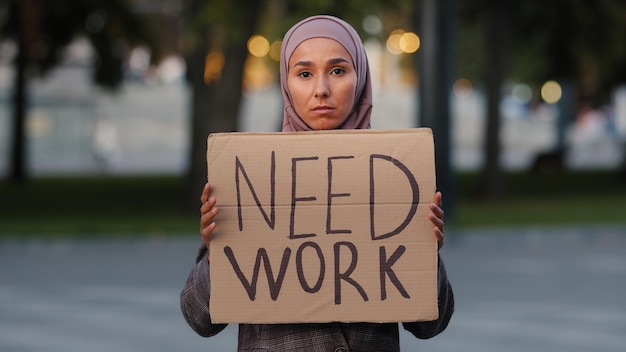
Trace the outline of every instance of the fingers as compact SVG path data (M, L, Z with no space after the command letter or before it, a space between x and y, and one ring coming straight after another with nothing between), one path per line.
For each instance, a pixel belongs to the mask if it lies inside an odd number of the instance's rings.
M214 206L216 205L216 199L210 196L211 189L209 184L207 183L204 188L200 199L202 203L200 210L201 215L200 222L200 231L203 243L208 249L209 247L210 237L216 226L214 219L218 212L218 208Z
M208 209L207 211L202 213L200 224L200 231L203 242L207 248L209 248L209 244L212 232L213 232L216 226L214 219L218 212L218 208L212 206L216 203L214 199L209 199L211 200L202 207Z
M207 202L210 195L211 188L209 183L206 183L204 186L202 193L200 198L201 204L205 204Z
M438 190L435 194L433 202L439 206L440 207L442 207L442 193L439 191Z
M429 218L432 223L439 228L443 232L444 223L443 221L444 215L444 211L442 208L442 197L441 192L437 192L434 197L433 202L429 204L430 211Z
M445 229L444 231L445 224L443 219L444 217L444 212L442 208L442 196L441 192L436 192L433 201L429 207L431 212L429 213L428 217L431 222L434 226L433 231L438 244L438 249L441 249L443 247L445 238Z
M213 221L212 223L211 223L207 226L203 228L200 229L202 241L203 243L206 247L208 250L210 243L211 235L216 225Z
M438 250L442 248L444 246L445 240L445 235L443 231L438 227L434 227L433 230L434 231L438 246Z
M218 207L215 207L216 202L215 198L209 198L206 203L203 204L200 209L201 215L201 228L206 227L212 223L214 218L218 211Z

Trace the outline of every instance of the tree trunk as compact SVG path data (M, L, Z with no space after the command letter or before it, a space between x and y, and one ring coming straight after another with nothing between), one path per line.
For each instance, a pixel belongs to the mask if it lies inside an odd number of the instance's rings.
M206 183L206 139L210 130L211 108L213 104L212 100L213 96L213 85L207 85L204 81L204 68L205 58L208 50L206 45L198 45L190 56L187 61L191 93L190 109L191 113L189 156L189 160L184 198L184 209L189 212L197 212L202 184Z
M29 64L29 60L32 55L33 45L35 43L38 29L38 17L41 4L37 1L32 1L12 2L10 11L16 22L17 33L18 49L15 67L15 77L13 101L13 123L10 161L9 170L9 181L13 183L18 184L26 182L28 178L26 166L27 149L25 124L26 126L27 92L27 72Z
M487 8L487 24L486 35L487 57L485 71L487 110L486 137L484 147L485 163L483 167L480 188L480 194L489 199L496 199L502 197L504 190L502 172L500 164L500 110L501 92L506 70L508 34L508 12L507 1L489 0Z
M453 71L452 60L453 56L452 49L456 0L425 0L420 2L415 22L421 25L418 32L422 33L422 40L424 44L416 58L416 63L419 72L420 84L418 91L419 107L419 125L432 128L435 141L435 150L437 189L441 191L445 199L443 205L447 220L454 217L454 206L456 202L451 161L451 145L450 104L449 95L451 90Z
M237 15L229 18L228 28L215 27L208 30L208 37L212 39L225 31L237 32L237 35L231 36L221 45L212 40L211 45L201 45L196 48L189 63L189 73L192 84L192 113L190 155L185 188L184 209L190 213L198 213L201 190L207 181L206 141L209 134L215 132L229 132L238 130L238 118L242 96L242 89L244 66L248 54L247 49L247 40L255 31L263 1L247 0L236 3L238 8ZM210 50L218 49L217 45L224 56L224 64L220 78L207 84L204 80L204 69L205 57ZM209 39L204 42L209 43Z
M20 35L16 65L16 69L13 102L13 121L10 170L9 178L10 182L17 184L25 182L27 178L26 167L25 168L26 148L25 128L26 112L26 75L27 61L22 36Z

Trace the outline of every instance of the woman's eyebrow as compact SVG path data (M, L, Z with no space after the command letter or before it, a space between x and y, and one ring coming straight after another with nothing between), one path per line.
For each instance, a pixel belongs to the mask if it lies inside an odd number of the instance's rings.
M328 63L332 65L334 65L342 63L350 63L347 59L343 58L339 57L341 58L335 58L328 60Z
M338 58L334 58L327 60L328 64L333 65L344 63L350 64L350 61L344 58L340 57ZM311 61L299 61L292 65L293 68L300 66L305 67L309 67L313 65Z
M299 66L308 67L312 65L312 62L310 61L297 61L292 67L294 68Z

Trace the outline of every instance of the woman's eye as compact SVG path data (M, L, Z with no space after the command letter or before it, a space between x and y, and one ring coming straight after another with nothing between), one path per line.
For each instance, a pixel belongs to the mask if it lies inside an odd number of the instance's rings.
M334 74L339 75L337 74L341 74L345 71L341 68L336 68L332 70L331 73Z
M304 78L307 78L311 76L310 72L303 72L299 73L299 77L300 76Z

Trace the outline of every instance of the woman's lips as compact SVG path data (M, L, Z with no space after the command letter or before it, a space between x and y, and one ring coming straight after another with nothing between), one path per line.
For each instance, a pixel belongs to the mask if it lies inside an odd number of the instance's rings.
M328 114L334 111L335 110L331 107L327 106L318 106L313 109L313 112L318 114L323 115Z

